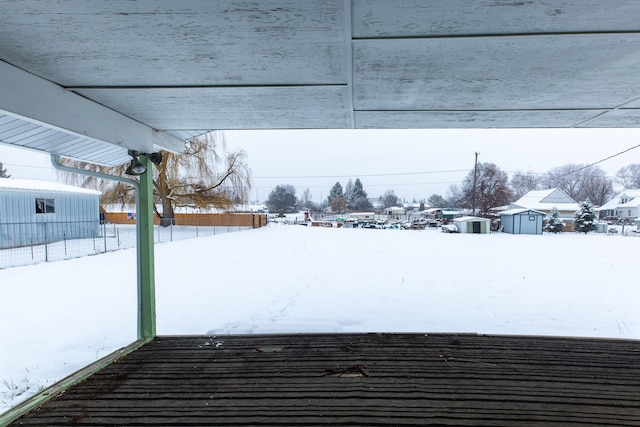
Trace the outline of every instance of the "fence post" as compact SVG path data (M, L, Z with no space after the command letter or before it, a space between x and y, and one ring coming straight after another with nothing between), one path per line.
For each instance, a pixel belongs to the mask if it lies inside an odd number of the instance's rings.
M47 226L47 222L44 222L44 231L45 249L45 262L48 262L48 239Z
M107 251L107 244L106 227L106 223L104 223L102 224L103 232L104 250L105 254Z

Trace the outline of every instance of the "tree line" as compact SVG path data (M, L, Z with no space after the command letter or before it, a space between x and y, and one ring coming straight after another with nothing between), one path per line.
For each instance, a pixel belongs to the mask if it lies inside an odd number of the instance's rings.
M425 200L421 198L420 203L430 207L474 210L479 215L488 214L492 208L509 205L530 191L554 188L560 188L578 202L588 201L596 206L603 205L615 195L615 184L628 188L640 188L640 164L631 164L618 170L615 177L609 177L600 166L570 163L556 167L542 174L531 171L516 170L511 177L494 163L484 162L469 171L461 183L450 185L445 195L433 194ZM308 187L298 199L293 185L279 185L270 193L266 205L271 212L292 212L303 209L318 211L328 207L335 213L343 213L349 211L365 211L372 210L371 200L366 192L360 179L353 181L349 179L344 188L339 181L333 185L326 200L317 204L313 202ZM379 199L383 207L397 206L399 201L393 190L387 190Z
M318 211L328 207L335 213L343 213L349 211L369 211L373 209L373 206L361 181L358 177L355 181L349 179L344 188L340 182L336 182L332 187L326 200L316 205L312 200L309 188L304 191L300 200L296 196L296 191L294 186L286 184L276 186L270 193L266 205L270 212L290 213L300 210L307 210ZM397 204L397 198L392 202Z
M472 209L481 214L487 214L493 208L507 205L517 200L530 191L554 188L559 188L566 192L569 196L578 202L587 201L597 206L604 204L613 196L615 191L614 184L617 182L626 187L634 187L640 185L640 165L631 165L620 169L615 178L608 177L603 169L596 165L575 164L571 163L556 167L542 174L531 172L516 171L511 178L494 163L479 163L476 168L470 171L461 184L454 184L449 187L445 198L439 201L450 207Z

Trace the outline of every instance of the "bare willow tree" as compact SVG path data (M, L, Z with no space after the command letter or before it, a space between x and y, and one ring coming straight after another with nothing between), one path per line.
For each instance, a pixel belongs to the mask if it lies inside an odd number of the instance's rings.
M206 209L211 208L227 208L233 205L233 199L246 200L250 189L250 172L244 150L227 153L223 132L213 132L188 141L185 145L185 153L178 155L168 152L163 152L162 162L153 168L154 204L155 213L160 219L161 225L167 226L174 223L174 211L180 207L186 207ZM64 173L66 182L88 188L98 189L102 192L101 205L117 204L122 206L136 202L134 189L128 184L83 175ZM77 168L124 176L126 166L108 167L65 159L64 164Z

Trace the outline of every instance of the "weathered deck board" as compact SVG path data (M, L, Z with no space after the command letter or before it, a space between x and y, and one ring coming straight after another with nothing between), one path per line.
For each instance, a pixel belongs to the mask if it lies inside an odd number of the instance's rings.
M160 337L106 368L19 420L15 425L293 425L479 425L540 426L554 424L629 426L640 426L640 342L626 340L436 334L292 334L288 335L238 336Z

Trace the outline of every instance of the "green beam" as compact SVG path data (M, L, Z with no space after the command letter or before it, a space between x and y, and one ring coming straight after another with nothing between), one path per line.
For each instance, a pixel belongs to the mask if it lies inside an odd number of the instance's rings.
M154 267L154 239L153 226L154 222L153 197L153 163L145 156L141 155L139 159L147 168L147 172L140 175L139 202L137 217L139 239L138 246L138 272L139 276L138 285L138 339L154 338L156 334L155 276Z

